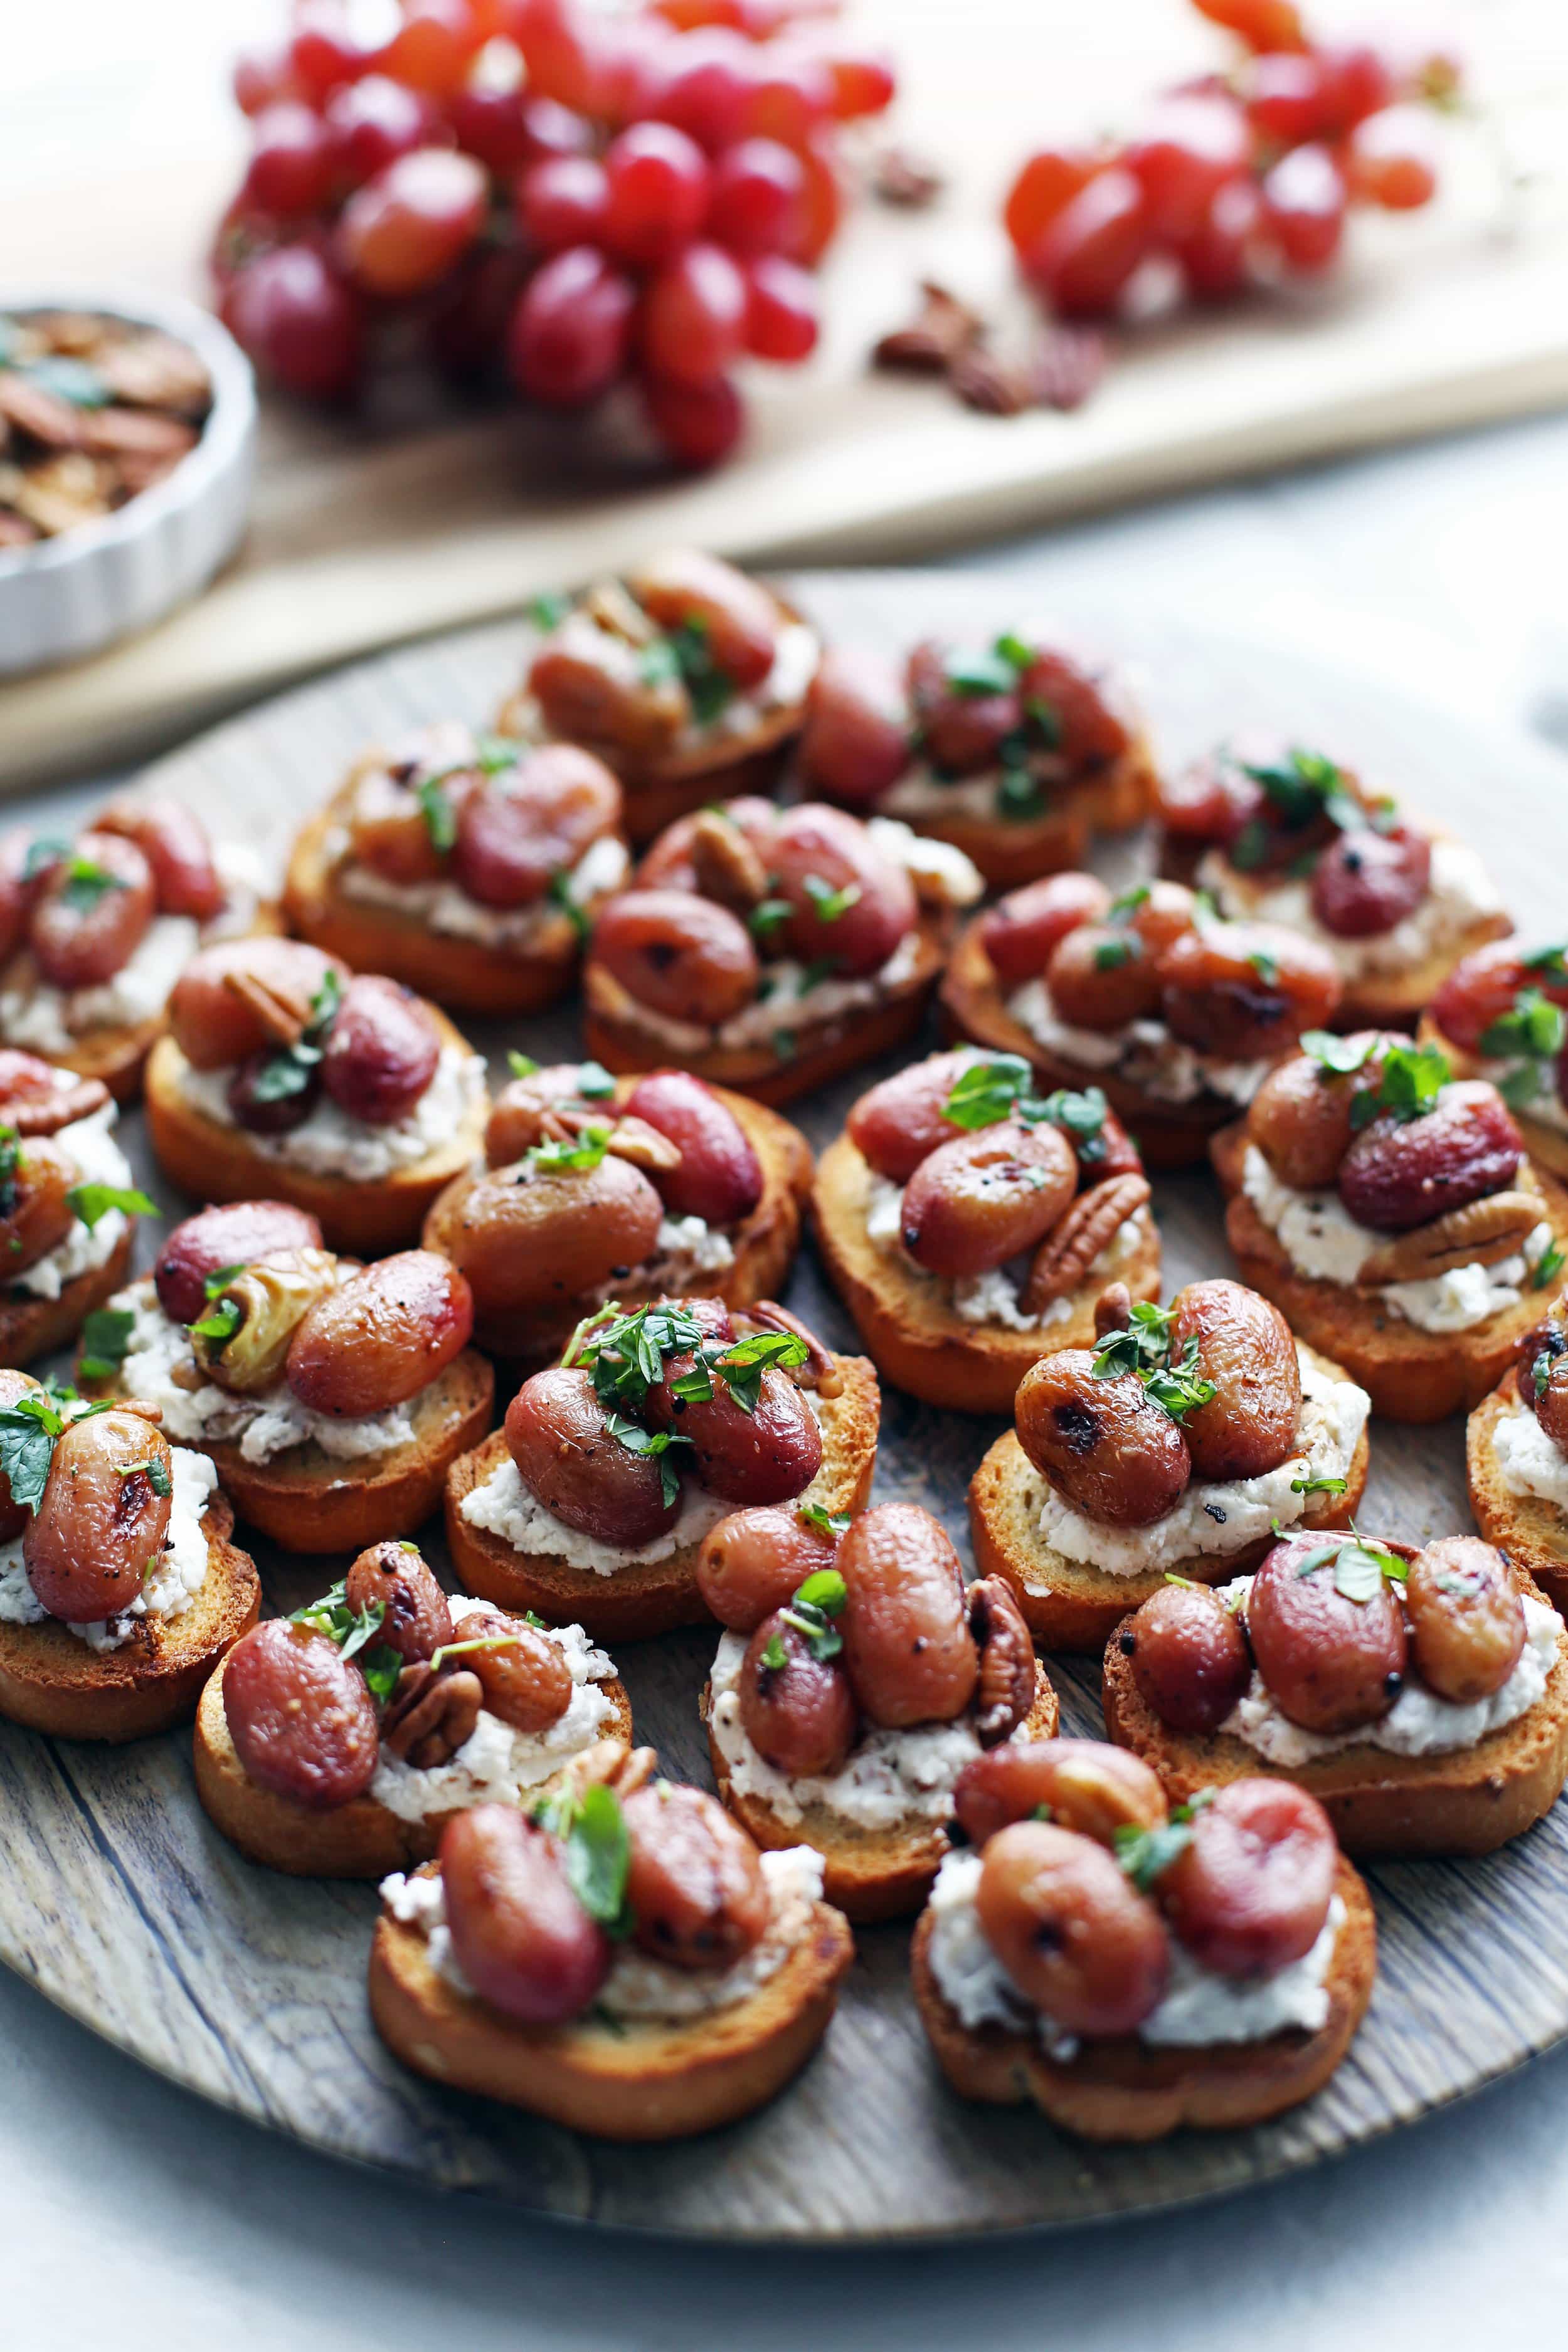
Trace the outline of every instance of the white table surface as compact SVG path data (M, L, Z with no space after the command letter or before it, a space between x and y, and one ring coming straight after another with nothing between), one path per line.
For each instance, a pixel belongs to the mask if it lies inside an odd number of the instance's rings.
M1397 2138L1263 2191L1144 2222L960 2248L813 2256L601 2238L476 2203L426 2199L395 2179L342 2168L208 2109L115 2053L0 1970L0 2346L58 2352L343 2352L390 2345L446 2352L707 2352L734 2345L766 2352L916 2352L962 2342L996 2352L1060 2344L1090 2352L1237 2352L1310 2343L1316 2352L1438 2352L1477 2342L1562 2341L1568 2287L1568 2050ZM1548 421L1180 501L963 560L1017 573L1030 603L1069 608L1075 593L1166 604L1218 625L1285 636L1510 726L1541 725L1568 746L1568 421ZM35 166L68 159L74 142L151 138L213 87L203 52L227 47L238 19L272 16L261 0L147 0L141 9L80 0L69 10L21 10L10 29L1 184L15 204ZM153 37L150 21L190 32L190 47Z

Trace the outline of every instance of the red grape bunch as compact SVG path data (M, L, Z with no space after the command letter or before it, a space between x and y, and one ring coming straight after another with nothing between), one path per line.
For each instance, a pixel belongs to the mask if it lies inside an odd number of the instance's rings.
M291 32L276 50L238 60L234 90L253 128L250 163L217 233L213 259L225 320L268 375L293 393L331 400L352 396L384 352L406 351L412 334L443 372L466 378L502 371L524 397L557 409L582 409L629 379L658 439L677 463L707 467L730 453L744 424L733 372L745 355L788 364L805 359L818 337L815 269L837 230L845 205L840 128L889 105L895 79L885 60L846 45L833 22L837 0L647 0L613 16L580 0L294 0Z
M1040 150L1026 162L1006 196L1003 218L1024 273L1062 317L1111 314L1144 264L1156 257L1175 265L1182 291L1189 300L1220 299L1259 279L1325 271L1339 252L1348 209L1359 202L1403 211L1427 204L1436 188L1421 105L1452 101L1459 69L1441 54L1405 67L1366 43L1334 45L1311 40L1293 0L1193 0L1199 13L1239 37L1245 49L1230 73L1208 75L1161 95L1133 137L1121 145Z

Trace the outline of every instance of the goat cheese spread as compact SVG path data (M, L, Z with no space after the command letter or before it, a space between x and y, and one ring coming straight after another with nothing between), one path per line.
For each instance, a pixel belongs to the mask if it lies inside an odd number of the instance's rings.
M237 1442L244 1460L259 1465L295 1446L311 1444L334 1459L359 1461L414 1442L416 1400L379 1415L342 1418L315 1413L301 1403L283 1381L254 1395L233 1395L210 1381L188 1390L173 1378L176 1367L194 1363L187 1333L161 1309L151 1276L115 1295L110 1307L133 1314L119 1383L126 1395L161 1407L163 1432L174 1441L200 1444Z
M1201 1967L1172 1935L1169 1984L1159 2005L1137 2030L1138 2039L1153 2046L1198 2047L1260 2042L1286 2031L1317 2032L1327 2022L1331 2003L1326 1983L1346 1915L1343 1903L1335 1895L1318 1939L1303 1957L1266 1979L1233 1980ZM975 1902L983 1864L980 1854L966 1852L944 1859L929 1901L933 1927L927 1950L931 1970L943 1999L967 2030L994 2025L1014 2032L1035 2031L1051 2056L1065 2064L1076 2055L1080 2042L1025 2000L1005 1973L981 1927Z
M1568 1460L1530 1408L1519 1401L1499 1418L1491 1433L1491 1446L1500 1479L1510 1492L1536 1496L1568 1514Z
M892 864L904 866L921 897L929 895L952 908L963 908L976 904L984 892L984 879L968 856L954 845L921 835L895 817L873 816L867 821L868 836L873 849Z
M1089 1030L1068 1024L1058 1017L1044 978L1029 981L1007 1001L1007 1010L1043 1048L1087 1070L1111 1071L1155 1100L1183 1105L1207 1092L1244 1106L1251 1101L1273 1064L1267 1060L1238 1062L1200 1054L1173 1036L1162 1020L1145 1017L1113 1030Z
M952 1787L963 1768L982 1751L970 1718L898 1728L868 1728L837 1775L792 1780L763 1760L752 1745L741 1720L739 1680L748 1637L727 1631L721 1639L711 1672L710 1727L736 1791L760 1797L781 1820L795 1824L811 1809L821 1808L869 1831L889 1828L913 1815L940 1823L951 1817Z
M680 1510L671 1527L646 1546L629 1549L607 1544L574 1528L550 1512L522 1481L514 1463L507 1456L487 1479L471 1490L459 1507L465 1520L497 1536L517 1552L556 1556L566 1565L608 1579L629 1566L659 1561L683 1548L699 1543L710 1528L734 1507L689 1481L683 1481Z
M1323 929L1312 912L1310 877L1292 878L1268 887L1237 873L1220 851L1209 851L1199 867L1198 883L1212 893L1223 916L1278 923L1312 940L1331 953L1344 982L1352 983L1370 976L1404 973L1458 946L1475 927L1501 910L1502 898L1477 853L1465 843L1440 837L1432 841L1429 888L1419 905L1394 928L1364 939L1346 939Z
M812 1906L820 1899L823 1881L822 1859L809 1847L763 1853L759 1859L770 1898L769 1920L756 1946L727 1970L708 1972L676 1969L626 1944L620 1947L590 2012L618 2021L691 2018L730 2007L748 1998L777 1973L807 1932ZM389 1916L425 1937L431 1966L457 1992L473 1995L453 1953L439 1873L426 1874L392 1874L380 1884L381 1900Z
M588 1303L595 1304L645 1291L652 1295L683 1296L706 1286L709 1278L721 1274L734 1263L734 1247L729 1234L696 1216L667 1217L660 1223L654 1255L617 1280L613 1279L584 1296Z
M903 1271L942 1294L961 1319L977 1326L991 1325L1022 1332L1037 1331L1070 1319L1075 1308L1071 1296L1055 1299L1036 1314L1026 1312L1021 1302L1033 1255L1019 1258L976 1276L953 1281L929 1274L902 1247L899 1233L904 1187L872 1172L867 1197L867 1236L888 1255L895 1256ZM1142 1212L1124 1221L1089 1268L1089 1276L1109 1276L1136 1252L1148 1229Z
M437 933L467 940L504 951L524 952L535 944L541 933L559 922L563 910L559 898L549 895L522 907L505 908L483 905L451 879L415 884L397 884L353 858L347 828L337 828L325 844L328 859L338 867L340 886L347 897L414 919ZM561 895L580 909L622 887L629 868L629 854L617 837L608 835L593 843L560 883Z
M1298 1273L1342 1286L1356 1286L1362 1265L1391 1238L1363 1226L1352 1217L1333 1188L1307 1192L1282 1184L1256 1144L1247 1145L1243 1162L1243 1191L1262 1222L1277 1236ZM1544 1220L1527 1235L1521 1251L1489 1265L1468 1264L1432 1277L1366 1287L1397 1317L1429 1333L1450 1334L1472 1328L1519 1303L1527 1276L1552 1243L1552 1226Z
M1525 1596L1526 1642L1510 1678L1491 1696L1473 1703L1458 1703L1442 1698L1410 1673L1389 1712L1373 1724L1342 1733L1319 1733L1296 1725L1283 1713L1255 1670L1249 1689L1221 1725L1220 1732L1239 1738L1273 1764L1289 1769L1354 1746L1367 1745L1404 1757L1450 1753L1469 1748L1527 1713L1542 1698L1557 1657L1563 1621L1545 1602ZM1244 1577L1219 1590L1219 1597L1244 1611L1253 1580Z
M418 1163L447 1148L473 1120L485 1099L484 1059L449 1044L444 1047L428 1087L401 1121L376 1127L353 1118L324 1095L317 1099L307 1118L292 1130L274 1136L247 1131L247 1141L260 1155L291 1164L316 1174L338 1176L354 1181L374 1181ZM180 1070L180 1090L196 1111L223 1128L237 1125L226 1099L233 1068L198 1071L186 1063Z
M548 1629L547 1637L562 1650L574 1680L573 1696L564 1713L541 1734L520 1732L484 1709L468 1741L445 1764L421 1770L384 1748L368 1794L402 1820L413 1822L490 1801L516 1805L562 1769L567 1759L594 1745L614 1707L600 1685L615 1673L610 1656L593 1645L581 1625ZM458 1638L470 1618L492 1616L485 1602L454 1596L448 1605Z
M1045 1497L1038 1522L1041 1543L1049 1549L1114 1576L1147 1575L1176 1567L1183 1559L1231 1553L1269 1534L1275 1523L1286 1528L1302 1517L1311 1498L1291 1489L1294 1481L1346 1475L1370 1412L1370 1398L1356 1383L1327 1375L1298 1350L1302 1395L1295 1449L1275 1468L1247 1479L1192 1482L1166 1515L1148 1527L1121 1529L1089 1519L1072 1509L1042 1478L1037 1481Z
M163 1549L150 1565L141 1591L127 1610L103 1621L68 1624L68 1630L96 1653L115 1651L132 1639L136 1619L173 1620L186 1612L200 1593L208 1568L208 1540L201 1521L218 1481L216 1470L207 1457L175 1446L171 1447L173 1489L170 1521ZM0 1622L30 1625L51 1621L33 1591L23 1559L24 1536L0 1547Z
M79 1217L59 1244L11 1280L11 1290L47 1300L57 1300L67 1284L106 1265L125 1233L128 1221L122 1212L110 1209L90 1228ZM80 1181L102 1183L118 1188L131 1188L134 1181L131 1167L110 1134L117 1110L111 1102L89 1117L62 1128L52 1139L75 1161Z

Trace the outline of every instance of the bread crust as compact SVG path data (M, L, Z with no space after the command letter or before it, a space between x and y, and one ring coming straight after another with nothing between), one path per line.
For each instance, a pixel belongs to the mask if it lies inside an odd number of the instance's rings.
M1369 2004L1375 1973L1376 1929L1370 1896L1357 1872L1341 1856L1335 1888L1347 1911L1327 1977L1330 2018L1315 2033L1294 2029L1258 2042L1197 2048L1147 2047L1134 2034L1086 2042L1070 2062L1053 2060L1034 2038L994 2025L966 2029L938 1990L929 1957L933 1924L928 1912L915 1927L910 1974L918 2011L942 2073L960 2096L997 2105L1035 2104L1054 2124L1087 2138L1104 2141L1152 2141L1180 2128L1237 2128L1262 2122L1311 2097L1328 2081L1346 2053Z
M1392 1317L1375 1299L1345 1286L1300 1276L1240 1187L1247 1139L1245 1121L1237 1121L1214 1139L1210 1156L1226 1198L1226 1230L1242 1280L1278 1305L1300 1339L1331 1354L1372 1397L1373 1413L1405 1423L1426 1423L1477 1405L1500 1379L1520 1341L1560 1298L1568 1284L1568 1263L1542 1288L1528 1287L1517 1304L1467 1331L1434 1334ZM1561 1245L1568 1245L1568 1191L1552 1176L1527 1163L1517 1182L1537 1186L1542 1197L1542 1213Z
M0 1298L0 1366L21 1368L43 1355L68 1346L77 1337L88 1314L103 1304L123 1286L134 1242L134 1219L127 1218L125 1231L101 1267L87 1270L64 1285L58 1298L52 1300L26 1295Z
M580 935L567 913L556 908L542 926L536 943L526 950L440 932L405 910L355 898L342 887L343 859L328 856L331 835L346 825L359 782L383 757L376 752L357 762L346 783L326 806L304 824L292 846L284 887L284 903L292 932L359 970L386 974L437 1002L462 1012L500 1016L534 1013L557 1002L573 985L580 957ZM601 893L584 907L589 919L607 893Z
M260 1150L244 1129L211 1120L186 1100L180 1087L186 1059L172 1036L164 1036L153 1050L146 1072L146 1110L150 1138L161 1170L180 1190L207 1204L258 1198L281 1199L317 1216L330 1249L369 1258L416 1244L423 1219L437 1196L453 1178L481 1155L488 1108L482 1100L446 1144L422 1160L370 1181L317 1173ZM444 1047L473 1050L437 1006L427 1005Z
M928 1402L952 1410L991 1414L1010 1414L1017 1386L1033 1362L1060 1349L1094 1344L1094 1306L1108 1276L1092 1276L1069 1296L1070 1315L1032 1333L966 1322L928 1280L868 1237L865 1216L873 1171L847 1134L838 1137L822 1155L812 1195L813 1226L830 1276L854 1319L883 1380ZM1161 1278L1160 1241L1148 1206L1135 1213L1142 1237L1134 1254L1117 1263L1114 1278L1124 1281L1135 1298L1157 1299Z
M1532 1164L1560 1178L1568 1179L1568 1132L1533 1116L1528 1108L1510 1106L1510 1113L1520 1129ZM1429 1014L1424 1014L1416 1030L1419 1044L1436 1045L1445 1054L1455 1080L1484 1078L1492 1065L1463 1049L1444 1034Z
M1143 822L1152 805L1157 777L1152 745L1146 732L1140 730L1118 757L1098 775L1070 779L1052 791L1048 806L1039 816L1021 821L961 811L925 811L912 823L917 834L948 843L966 854L993 890L1007 891L1049 874L1082 866L1092 833L1127 831Z
M1010 1431L992 1445L976 1472L968 1491L972 1537L979 1573L1002 1575L1012 1588L1035 1639L1047 1649L1098 1654L1126 1614L1164 1586L1166 1569L1141 1575L1116 1575L1050 1550L1038 1539L1038 1517L1050 1486ZM1364 1427L1349 1465L1345 1495L1316 1498L1292 1530L1313 1531L1349 1527L1364 1490L1371 1455ZM1168 1571L1204 1584L1220 1584L1247 1573L1265 1557L1276 1538L1268 1534L1234 1552L1181 1559ZM1331 1377L1344 1377L1341 1366L1305 1349L1316 1368Z
M1240 1738L1220 1732L1200 1738L1173 1732L1144 1705L1114 1637L1107 1643L1101 1702L1110 1738L1142 1757L1158 1774L1173 1804L1187 1801L1197 1790L1258 1774L1289 1780L1310 1790L1326 1807L1343 1851L1361 1858L1480 1855L1517 1837L1551 1809L1568 1777L1568 1630L1560 1630L1556 1657L1542 1698L1526 1715L1456 1754L1412 1758L1394 1756L1364 1742L1288 1769L1271 1764ZM1537 1600L1545 1597L1521 1574L1521 1589Z
M806 1843L824 1857L824 1896L856 1925L874 1924L909 1916L924 1903L951 1843L943 1825L921 1816L910 1816L892 1830L873 1831L847 1822L825 1806L805 1807L799 1821L787 1822L756 1794L738 1791L711 1728L711 1683L705 1684L700 1705L702 1719L709 1727L709 1752L721 1801L763 1850L782 1850ZM1044 1667L1037 1664L1036 1698L1019 1738L1038 1741L1056 1737L1059 1723L1058 1698Z
M803 1206L812 1183L813 1163L810 1146L796 1127L763 1105L721 1088L714 1090L752 1143L763 1172L763 1189L756 1206L731 1233L733 1257L729 1267L701 1277L703 1294L721 1297L734 1310L779 1296L798 1249ZM513 1364L535 1368L556 1360L575 1326L595 1302L574 1295L549 1317L510 1310L488 1310L476 1299L475 1336L479 1346ZM470 1170L447 1185L426 1219L426 1234L434 1234L442 1205L476 1176ZM648 1286L633 1281L617 1286L617 1303L632 1307L656 1295ZM630 1076L616 1082L615 1101L624 1104L637 1081Z
M715 1087L726 1087L773 1107L821 1089L842 1074L907 1042L920 1027L926 1000L942 970L953 926L951 912L921 908L918 923L918 950L913 971L876 1005L849 1011L796 1031L796 1052L782 1065L768 1044L673 1054L668 1044L647 1030L629 992L591 958L584 968L584 1034L587 1050L615 1072L642 1072L668 1066L674 1061Z
M1467 1470L1469 1496L1476 1523L1485 1539L1506 1552L1512 1564L1530 1577L1560 1612L1568 1611L1568 1518L1548 1500L1532 1495L1516 1493L1504 1485L1496 1460L1493 1443L1498 1423L1515 1406L1516 1393L1511 1375L1506 1373L1499 1385L1470 1414L1467 1426Z
M372 2018L387 2046L411 2069L447 2086L493 2097L596 2137L643 2142L686 2137L735 2121L772 2099L808 2060L827 2029L855 1948L847 1921L826 1903L813 1905L809 1929L775 1974L743 2001L684 2022L619 2021L612 2027L588 2017L554 2029L523 2027L476 1998L459 1993L430 1966L426 1940L416 1928L381 1916L373 1937L368 1984Z
M194 1733L195 1778L198 1798L214 1824L252 1862L298 1876L379 1880L393 1871L409 1870L434 1855L451 1810L411 1823L367 1794L326 1811L315 1811L258 1784L248 1776L235 1748L226 1717L224 1692L226 1658L212 1675L201 1695ZM630 1699L618 1677L599 1684L616 1709L601 1728L600 1738L632 1738ZM558 1775L537 1785L541 1796L555 1786Z
M462 1517L461 1503L508 1458L504 1433L499 1431L454 1463L447 1477L446 1527L454 1571L464 1590L519 1612L531 1609L552 1623L579 1622L596 1640L613 1646L684 1625L712 1622L695 1582L696 1545L684 1546L658 1561L635 1563L606 1578L571 1565L552 1554L523 1554ZM834 1360L846 1382L842 1395L823 1404L823 1460L816 1476L799 1500L821 1503L830 1513L858 1512L868 1497L875 1465L880 1397L873 1367L866 1358L838 1356Z
M1112 1108L1133 1133L1146 1168L1154 1171L1176 1170L1202 1161L1215 1130L1235 1117L1236 1103L1207 1092L1187 1105L1161 1104L1112 1072L1079 1066L1047 1051L1009 1011L980 938L980 919L974 919L959 934L942 982L939 999L943 1035L948 1042L964 1041L1023 1057L1033 1065L1044 1088L1099 1087Z
M53 1737L116 1744L162 1732L191 1717L207 1678L231 1645L258 1621L261 1585L252 1559L231 1541L235 1515L221 1491L213 1494L202 1518L208 1543L208 1572L190 1609L111 1652L96 1653L56 1621L29 1625L0 1623L0 1716Z

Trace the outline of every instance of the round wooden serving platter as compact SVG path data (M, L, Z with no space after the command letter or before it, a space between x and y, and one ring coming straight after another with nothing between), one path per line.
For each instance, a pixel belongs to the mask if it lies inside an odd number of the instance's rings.
M202 2095L323 2149L565 2218L718 2236L847 2241L1071 2221L1160 2207L1235 2188L1310 2163L1461 2097L1568 2034L1568 1817L1563 1809L1510 1849L1480 1864L1394 1866L1373 1873L1382 1946L1378 1991L1351 2058L1317 2100L1269 2127L1122 2150L1078 2145L1035 2116L963 2105L938 2081L908 1993L906 1930L868 1931L824 2051L768 2111L711 2137L655 2150L594 2144L475 2099L445 2095L399 2069L372 2032L363 1988L374 1891L280 1878L247 1865L209 1826L194 1800L187 1733L118 1751L54 1743L0 1726L0 1791L8 1861L0 1879L0 1958L99 2033ZM1552 936L1568 859L1568 796L1553 760L1275 648L1215 640L1150 616L1072 614L1136 661L1167 761L1247 726L1279 725L1398 785L1427 813L1479 842L1527 934ZM523 631L515 625L477 631L370 663L278 701L208 735L154 771L157 784L192 801L218 833L250 838L279 865L295 823L325 796L362 742L444 714L487 721L516 672ZM897 647L934 630L981 639L1028 614L1026 591L947 575L805 576L790 592L834 634ZM996 1426L886 1395L877 1493L926 1503L966 1546L964 1488ZM1460 1424L1422 1433L1376 1427L1366 1526L1412 1539L1468 1527ZM708 1780L695 1704L714 1637L697 1632L629 1648L619 1657L642 1739L656 1741L672 1775ZM1157 1185L1169 1288L1198 1274L1229 1271L1215 1187L1195 1175ZM576 1050L574 1013L479 1036L499 1060L509 1044L552 1060ZM787 1296L839 1346L854 1333L807 1254ZM331 1562L300 1572L258 1546L270 1603L289 1609L331 1581ZM1100 1729L1094 1673L1053 1664L1069 1728ZM821 1147L871 1071L806 1106L803 1122ZM184 1213L149 1167L135 1113L125 1123L139 1169L173 1213ZM1136 844L1104 858L1119 877L1135 868Z

